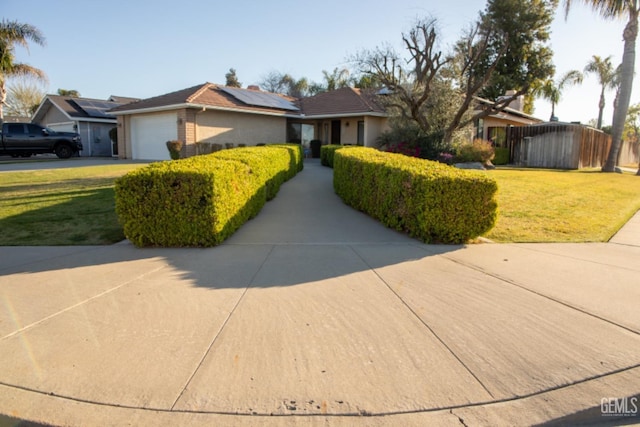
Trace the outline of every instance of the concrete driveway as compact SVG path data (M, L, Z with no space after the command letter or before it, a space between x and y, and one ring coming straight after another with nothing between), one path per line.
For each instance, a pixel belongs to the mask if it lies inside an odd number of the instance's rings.
M633 237L640 227L638 216L617 237L618 243L592 244L425 245L387 228L348 207L333 194L330 170L308 161L303 172L282 187L280 194L223 245L208 249L137 249L127 242L107 247L0 248L0 414L55 425L361 425L365 426L426 425L527 425L558 423L640 421L631 404L640 393L640 240ZM614 403L615 414L603 410L602 401ZM624 414L618 402L628 402Z

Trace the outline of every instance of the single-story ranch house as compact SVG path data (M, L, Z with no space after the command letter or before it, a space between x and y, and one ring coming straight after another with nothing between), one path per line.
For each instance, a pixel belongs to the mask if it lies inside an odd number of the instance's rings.
M206 83L193 87L119 106L108 111L117 118L118 134L118 154L120 158L147 160L167 160L171 157L165 143L170 140L181 140L185 145L183 149L184 155L189 156L199 153L198 144L249 145L283 142L300 142L306 147L311 140L320 140L324 144L333 144L375 146L377 138L387 127L387 115L382 105L377 100L378 94L374 91L347 87L300 99L262 91L256 85L245 89ZM485 123L495 126L499 121L496 121L485 119ZM513 112L501 113L511 117Z

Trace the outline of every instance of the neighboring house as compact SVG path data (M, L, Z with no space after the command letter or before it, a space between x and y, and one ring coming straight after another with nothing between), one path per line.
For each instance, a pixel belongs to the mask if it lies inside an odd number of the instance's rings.
M526 126L541 123L544 121L523 112L524 104L522 97L519 97L506 108L502 111L493 113L475 122L475 137L491 141L498 147L506 147L507 139L507 129L512 126ZM494 102L481 98L476 98L476 110L491 108Z
M180 140L185 144L184 155L189 156L197 153L197 143L234 144L252 145L279 142L299 142L306 146L311 140L316 139L329 143L372 145L386 124L386 115L381 107L374 102L373 95L357 89L346 88L298 100L287 96L261 91L256 85L246 89L234 88L208 83L114 108L108 112L118 118L119 157L124 158L155 160L166 160L170 157L165 143L170 140Z
M47 95L43 100L32 118L31 122L59 131L76 132L80 134L84 148L80 155L85 156L113 156L118 155L117 146L109 136L109 131L118 125L116 117L106 112L112 108L138 100L134 98L111 96L108 100L103 100L55 95Z

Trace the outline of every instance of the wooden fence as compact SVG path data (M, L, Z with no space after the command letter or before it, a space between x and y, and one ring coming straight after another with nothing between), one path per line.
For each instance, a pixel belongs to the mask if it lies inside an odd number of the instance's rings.
M546 123L546 124L507 128L507 146L510 150L510 162L518 166L565 169L576 169L590 167L601 167L605 163L611 143L611 137L603 132L583 125L559 123Z

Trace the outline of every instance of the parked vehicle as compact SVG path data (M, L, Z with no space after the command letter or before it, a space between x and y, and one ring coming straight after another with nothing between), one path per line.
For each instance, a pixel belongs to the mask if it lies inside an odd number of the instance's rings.
M55 153L59 158L64 159L69 158L83 149L79 133L65 132L57 132L45 127L30 123L16 123L10 122L2 124L2 129L0 147L0 155L10 155L13 157L29 157L34 154L51 153Z

